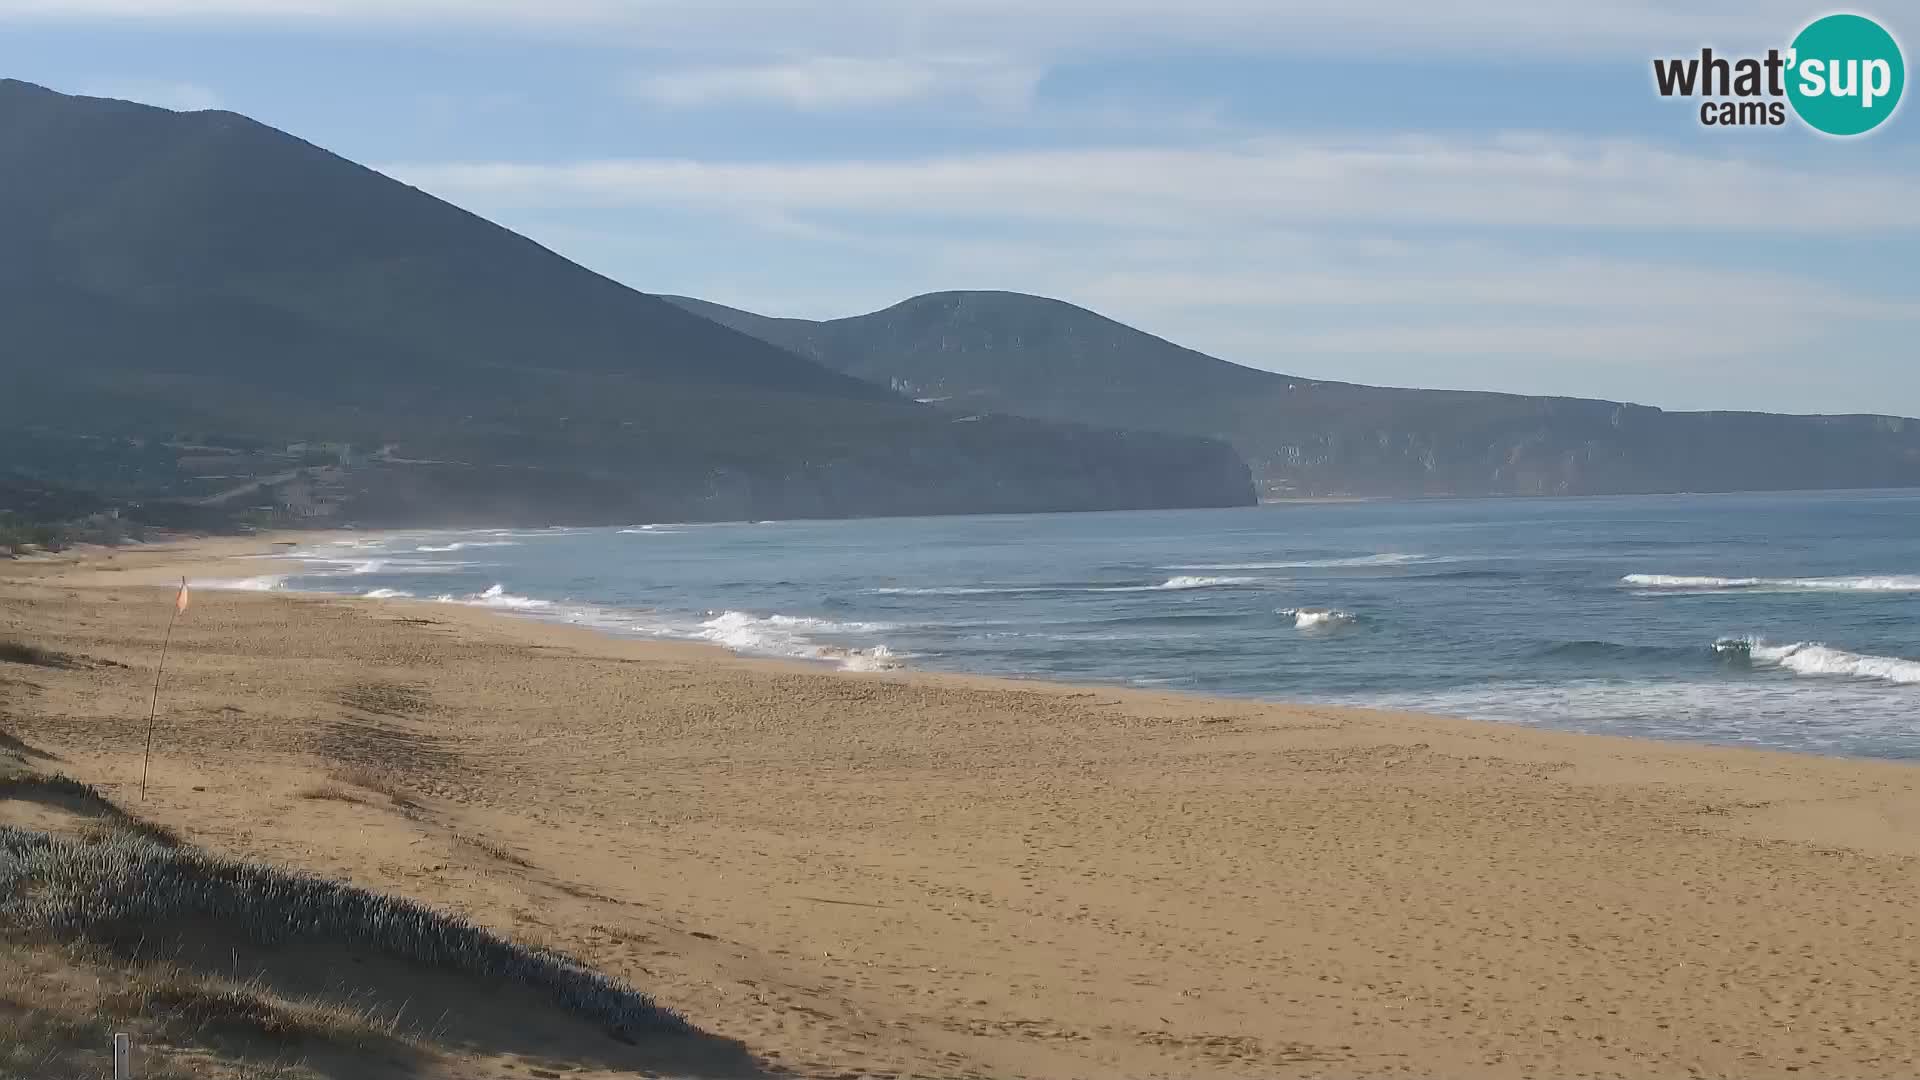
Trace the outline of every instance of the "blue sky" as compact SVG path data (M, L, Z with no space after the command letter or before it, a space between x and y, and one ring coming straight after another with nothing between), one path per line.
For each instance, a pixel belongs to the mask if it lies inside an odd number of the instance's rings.
M1920 116L1912 102L1871 136L1837 141L1801 128L1704 129L1692 105L1653 94L1651 58L1781 47L1822 9L1784 0L1182 0L839 0L0 0L0 73L72 92L245 113L450 199L641 290L686 293L771 314L825 318L874 310L921 291L994 287L1053 295L1231 360L1315 378L1616 398L1669 407L1920 414ZM1881 19L1914 55L1920 13L1904 4L1854 9Z

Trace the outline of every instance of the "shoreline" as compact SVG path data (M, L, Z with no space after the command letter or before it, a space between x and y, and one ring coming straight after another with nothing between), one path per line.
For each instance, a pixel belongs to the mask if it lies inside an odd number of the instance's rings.
M1600 733L1410 710L1386 709L1112 683L1080 682L1024 675L928 670L904 665L884 670L842 668L827 658L815 660L744 653L716 642L620 634L597 626L541 617L537 612L418 597L379 597L323 590L250 590L201 585L194 588L194 605L205 606L209 593L230 598L338 603L367 611L441 616L448 624L536 648L550 647L555 638L586 654L624 659L656 656L677 661L691 659L746 670L963 689L983 687L1075 697L1111 695L1197 707L1212 705L1247 710L1320 711L1437 725L1480 733L1497 741L1504 735L1644 750L1649 754L1728 755L1886 768L1920 778L1920 761L1914 761ZM248 557L285 557L274 549L401 534L410 530L267 531L246 537L190 537L134 547L92 549L75 554L0 563L0 585L18 581L70 588L172 589L179 579L246 580L210 571L234 568L229 560Z
M171 587L183 576L193 582L196 596L209 592L316 598L444 613L453 608L506 626L525 625L575 631L596 640L646 647L695 650L696 655L807 673L864 677L891 676L966 684L982 682L1028 688L1157 696L1193 703L1213 702L1292 709L1332 709L1492 727L1498 730L1642 744L1674 750L1699 749L1782 755L1805 759L1884 764L1920 770L1920 760L1818 752L1813 750L1746 746L1725 742L1602 733L1548 723L1486 719L1458 714L1316 702L1290 698L1194 689L1169 689L1123 682L1077 681L1022 674L928 669L889 659L879 667L853 663L861 651L807 658L746 652L718 642L677 636L628 633L567 618L543 616L539 610L416 596L373 596L345 591L231 588L214 584L297 574L232 574L237 558L288 558L284 549L303 548L345 540L371 540L432 530L329 530L274 530L243 537L179 537L161 543L114 548L94 547L81 551L0 564L0 583L18 575L7 568L40 567L29 573L75 586L117 585Z
M1561 732L1442 717L931 672L841 673L808 663L740 657L715 645L638 640L468 606L294 593L201 592L173 634L146 815L220 854L267 860L405 895L582 957L803 1077L885 1073L923 1077L1418 1077L1912 1075L1920 1066L1920 940L1910 930L1920 899L1920 769L1906 764ZM0 665L9 735L61 758L60 769L121 798L136 792L151 670L176 575L285 541L273 536L0 568L0 636L73 656L70 666ZM317 797L342 774L381 776L413 809Z

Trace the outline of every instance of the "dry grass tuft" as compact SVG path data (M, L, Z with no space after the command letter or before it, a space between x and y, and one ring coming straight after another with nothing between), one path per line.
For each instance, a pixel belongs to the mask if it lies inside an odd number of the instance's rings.
M416 1037L401 1030L401 1012L386 1015L374 1005L360 1008L324 1001L292 999L279 995L259 979L244 981L204 975L173 965L158 965L137 971L127 983L104 998L103 1005L117 1015L146 1017L169 1036L186 1040L212 1035L244 1036L276 1042L323 1040L360 1049L386 1041L416 1041Z
M296 793L299 798L321 801L334 801L362 805L366 805L367 799L361 795L336 784L324 783L303 788Z
M408 809L417 808L419 804L392 774L365 765L347 765L329 772L330 778L339 784L384 796L396 806ZM357 799L349 792L342 792L348 797L341 801L365 801ZM338 798L333 795L305 797Z
M522 856L500 844L490 840L453 832L452 837L455 843L475 849L498 861L522 868L530 868L532 864Z
M9 973L0 995L0 1075L50 1079L106 1076L111 1033L129 1031L143 1050L138 1076L163 1080L203 1076L209 1058L245 1064L239 1075L313 1075L304 1069L284 1070L260 1059L301 1058L315 1043L355 1050L379 1050L388 1058L427 1050L430 1033L402 1029L400 1011L283 996L260 981L241 982L168 964L128 966L103 950L87 945L39 945L0 940L0 961Z

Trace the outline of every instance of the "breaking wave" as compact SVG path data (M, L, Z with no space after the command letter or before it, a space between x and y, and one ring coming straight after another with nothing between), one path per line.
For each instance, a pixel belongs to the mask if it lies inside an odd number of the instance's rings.
M1898 575L1780 578L1642 574L1629 574L1621 578L1621 584L1641 589L1701 591L1769 590L1827 592L1920 592L1920 576Z
M473 548L490 548L519 546L519 541L503 540L494 540L490 541L458 541L442 545L417 545L413 550L418 553L438 553L453 552Z
M1123 587L1093 590L1100 591L1177 591L1196 589L1241 587L1262 584L1259 578L1239 577L1175 576L1158 585L1139 587Z
M381 574L391 576L414 574L438 574L459 572L482 564L470 562L403 558L389 555L365 558L342 558L294 553L284 558L308 565L299 577L331 577ZM422 551L443 549L420 548Z
M1725 657L1778 667L1800 675L1815 676L1837 676L1870 679L1904 685L1920 685L1920 661L1855 653L1814 642L1801 642L1783 645L1770 645L1759 639L1739 638L1716 641L1714 651Z
M887 628L887 623L844 623L814 618L777 615L763 616L741 611L715 612L688 636L718 644L737 652L766 656L835 662L846 671L879 671L899 668L899 656L883 644L865 648L820 643L808 637L806 633L868 633Z
M1321 630L1350 625L1358 621L1358 617L1353 613L1335 609L1319 608L1290 608L1281 610L1276 613L1293 619L1296 629L1305 630Z
M1079 593L1100 594L1178 591L1259 586L1267 583L1264 579L1249 577L1173 576L1157 584L1120 585L1077 584L937 587L882 587L866 590L870 594L881 595L965 596L976 595L1017 595Z
M364 597L370 599L406 599L413 598L414 594L408 591L388 588L378 588L365 593Z
M861 672L875 672L897 670L904 666L898 655L883 644L867 649L847 649L831 646L821 647L816 658L836 661L842 670Z
M435 598L442 602L464 603L477 606L510 610L543 610L552 608L552 601L515 595L506 592L502 584L496 583L483 592L463 597L445 595Z
M1379 553L1366 556L1249 563L1169 565L1163 568L1169 570L1198 571L1240 571L1382 566L1422 562L1452 561L1445 558L1405 553Z
M230 591L274 591L282 589L288 575L263 575L253 577L234 579L194 579L188 583L190 588L195 589Z

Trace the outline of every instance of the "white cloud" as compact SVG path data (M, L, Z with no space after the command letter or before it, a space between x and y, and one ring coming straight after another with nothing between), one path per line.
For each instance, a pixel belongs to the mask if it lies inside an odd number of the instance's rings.
M672 68L655 72L637 73L627 79L624 88L634 97L657 104L678 107L744 104L771 104L800 109L815 109L891 105L934 99L968 99L1000 108L1026 105L1041 74L1034 66L985 59L957 57L879 58L808 56L760 64Z
M190 82L154 81L111 81L84 85L73 92L83 96L122 99L179 111L200 111L222 107L222 100L216 92L206 86Z
M696 207L744 213L885 215L926 220L1034 222L1168 229L1367 223L1446 226L1866 231L1920 226L1920 176L1855 170L1843 173L1682 151L1631 140L1523 135L1478 137L1274 136L1209 147L1038 150L887 160L725 163L678 159L623 159L554 164L490 163L394 164L385 171L453 200L488 207Z
M1818 312L1827 317L1920 321L1920 301L1853 294L1842 288L1785 274L1612 259L1523 257L1485 249L1464 257L1452 248L1412 249L1389 261L1339 258L1325 252L1298 260L1298 268L1274 272L1235 263L1209 271L1128 270L1082 276L1076 291L1118 310L1248 308L1273 311L1287 308L1422 307L1454 310L1491 308L1575 311L1610 309L1669 317L1676 309L1734 313Z
M98 18L311 21L434 30L486 27L517 33L532 30L604 37L615 34L650 48L738 48L745 27L755 40L779 42L782 50L832 54L858 42L858 51L946 49L990 53L1039 53L1169 46L1282 47L1289 51L1336 54L1361 44L1422 52L1440 48L1486 55L1521 48L1554 55L1601 54L1627 46L1675 48L1783 42L1817 11L1800 0L1474 0L1185 0L1177 5L1160 0L839 0L831 4L782 0L0 0L0 16L54 19Z

